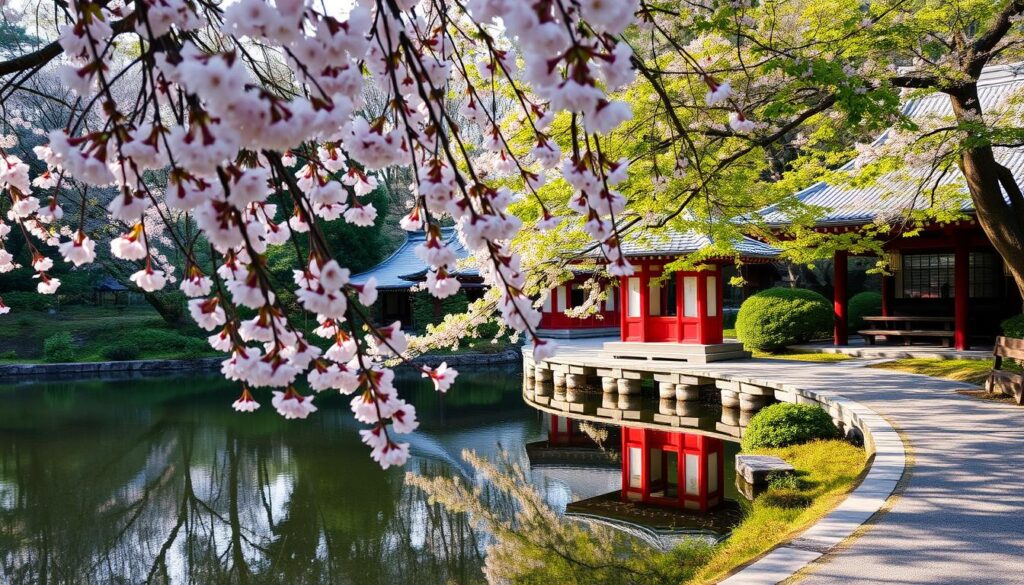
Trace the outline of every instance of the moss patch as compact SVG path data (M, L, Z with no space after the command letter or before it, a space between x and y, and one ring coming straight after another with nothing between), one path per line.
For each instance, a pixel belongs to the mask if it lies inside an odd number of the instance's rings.
M760 449L753 453L778 456L792 464L797 472L797 481L774 484L750 504L749 513L728 539L718 546L705 566L689 583L711 583L719 581L724 575L752 561L827 515L857 484L865 466L866 454L862 449L840 440L828 440L774 449Z
M830 363L844 361L852 358L845 354L835 353L801 352L797 351L783 350L775 352L752 351L753 357L759 358L791 360L800 361Z
M934 377L969 383L981 386L991 371L994 363L990 360L938 359L914 358L912 359L903 359L880 363L870 366L874 368L921 374ZM1018 364L1004 359L1003 368L1008 370L1020 372L1024 371Z

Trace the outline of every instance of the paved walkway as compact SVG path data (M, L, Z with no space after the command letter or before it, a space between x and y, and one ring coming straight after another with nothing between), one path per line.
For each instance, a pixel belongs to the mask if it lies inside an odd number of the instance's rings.
M827 584L1024 584L1024 407L973 399L956 393L964 384L915 375L863 367L863 360L823 363L755 359L693 366L702 371L719 372L785 382L814 391L838 393L874 410L900 431L908 444L910 463L903 493L890 499L891 509L876 519L864 534L814 562L795 581L802 583ZM575 347L567 347L559 354L593 352L600 343L596 339Z

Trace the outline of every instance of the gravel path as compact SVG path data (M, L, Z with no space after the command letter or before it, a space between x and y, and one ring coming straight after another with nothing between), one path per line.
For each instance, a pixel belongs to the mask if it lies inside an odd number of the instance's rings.
M860 359L826 364L774 360L753 360L699 366L703 370L720 369L731 373L785 381L813 391L832 391L852 399L882 415L901 433L908 446L909 462L903 492L889 500L891 508L861 535L811 564L793 581L817 584L1024 584L1024 407L971 398L955 392L971 386L928 377L863 367Z

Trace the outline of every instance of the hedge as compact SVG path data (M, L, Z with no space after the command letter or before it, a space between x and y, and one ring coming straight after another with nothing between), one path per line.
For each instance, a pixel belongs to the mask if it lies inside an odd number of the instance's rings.
M2 294L4 304L16 310L26 310L46 311L54 306L55 302L55 295L43 295L35 292L21 291L11 291Z
M1024 315L1018 315L1002 321L1001 326L1003 335L1014 338L1024 338Z
M750 296L741 306L736 322L737 337L747 348L757 350L776 350L795 343L806 342L818 336L826 335L833 325L833 311L830 303L820 294L810 290L794 288L772 288Z
M850 298L848 302L848 311L847 320L849 327L853 332L864 328L864 324L863 317L870 316L881 315L882 307L882 294L875 292L861 292Z
M463 290L440 301L425 291L418 291L412 294L412 316L413 326L422 332L429 325L435 325L441 322L446 314L458 314L466 312L469 303ZM437 318L435 318L435 302L441 303Z

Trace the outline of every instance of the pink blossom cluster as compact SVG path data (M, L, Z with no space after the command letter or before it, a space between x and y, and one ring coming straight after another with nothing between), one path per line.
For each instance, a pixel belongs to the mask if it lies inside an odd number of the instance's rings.
M344 250L331 250L321 231L324 222L340 221L370 229L382 220L365 197L377 188L383 169L410 166L414 177L412 210L399 222L402 229L426 233L415 254L427 265L426 290L441 299L459 291L457 256L441 235L441 221L452 221L486 284L499 291L498 311L507 326L533 339L535 360L551 356L556 346L535 336L540 314L525 291L527 278L513 241L524 225L509 209L518 198L535 195L549 173L558 174L574 188L568 205L605 255L611 275L629 275L634 270L621 251L615 223L627 201L615 188L628 177L628 161L610 159L601 151L601 137L631 118L630 107L609 94L633 82L632 50L618 37L633 20L638 0L469 0L466 5L410 0L359 0L344 18L327 13L321 4L296 0L240 0L222 7L200 0L140 0L123 6L90 0L69 2L73 21L60 29L59 42L67 58L61 78L86 101L103 109L103 123L53 131L36 153L47 169L30 184L28 166L12 154L0 158L0 185L10 196L9 224L0 224L0 239L16 225L39 241L57 247L64 260L78 266L94 261L97 253L82 221L62 237L49 227L63 218L56 196L64 179L115 191L106 211L129 228L110 242L110 254L140 267L130 278L143 291L157 291L176 281L156 245L177 247L188 261L179 285L195 323L210 332L209 345L228 354L221 372L244 387L233 408L247 413L257 410L256 389L270 388L272 406L285 418L304 418L316 410L314 397L298 391L302 380L315 392L336 391L350 396L354 417L367 426L360 435L382 467L404 463L409 446L395 437L417 428L416 409L397 395L391 363L403 359L408 345L401 323L376 325L365 310L378 297L374 280L355 284L343 264ZM266 265L266 251L273 246L293 246L301 261L290 285L303 310L317 318L316 344L292 323ZM517 153L506 140L492 102L499 86L516 96L518 122L532 131L532 149ZM126 22L144 40L142 57L127 64L114 58L113 39ZM476 148L489 153L500 172L522 178L522 192L492 183L474 168ZM565 155L548 132L560 111L582 121L571 154ZM118 100L111 88L122 67L141 67L142 87L132 101ZM48 275L54 261L32 246L40 292L53 293L61 283ZM449 390L458 372L444 365L420 370L442 392ZM482 138L476 146L451 115L449 89L459 87L458 110ZM292 78L283 81L252 55L258 46L289 68ZM387 97L384 112L369 112L364 96L370 87ZM173 222L184 213L199 229L203 238L185 237ZM535 227L546 231L563 223L537 198L544 213ZM13 257L0 248L0 272L14 268ZM156 172L167 177L158 188L148 177ZM33 189L53 193L45 203L33 195ZM218 33L220 44L199 40ZM721 99L721 85L708 100Z

